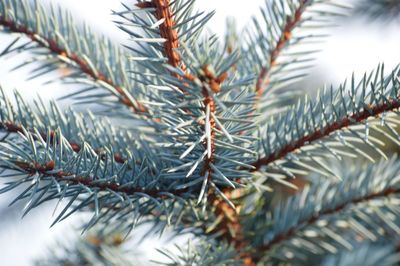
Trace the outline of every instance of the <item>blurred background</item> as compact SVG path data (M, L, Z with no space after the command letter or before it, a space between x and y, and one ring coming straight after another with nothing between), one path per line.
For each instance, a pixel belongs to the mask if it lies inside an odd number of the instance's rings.
M328 85L341 83L354 72L358 75L371 70L383 61L387 70L391 69L400 62L399 46L400 42L400 20L397 16L398 9L389 7L385 16L374 16L368 15L375 6L361 5L368 0L347 0L348 3L361 4L350 17L337 21L337 27L327 30L330 36L322 43L316 44L320 51L316 56L315 66L310 70L310 75L299 84L299 88L306 90L313 90ZM18 192L13 192L0 196L0 246L1 260L0 265L32 265L33 260L47 255L49 248L58 241L73 241L75 236L66 233L76 231L70 229L80 225L80 217L74 216L50 229L51 217L55 203L50 202L34 210L21 220L23 203L7 208L8 204ZM70 0L66 1L56 0L38 0L38 2L46 4L50 3L59 4L63 7L70 10L77 21L85 21L96 31L109 36L117 42L130 44L125 34L117 29L113 23L113 17L110 10L120 10L120 0ZM18 89L28 102L33 97L39 95L44 99L53 99L62 94L66 87L56 83L43 86L43 82L48 80L49 76L27 81L24 77L28 77L29 67L16 71L8 72L26 58L27 54L15 56L10 59L0 59L0 82L7 91L11 93L13 89ZM202 10L216 10L216 14L209 24L210 29L219 35L224 37L225 22L227 17L234 17L237 21L239 32L250 20L251 16L259 13L259 7L263 5L264 0L252 0L243 2L238 0L199 0L196 7ZM154 249L173 245L166 237L160 240L156 237L140 241L146 231L142 229L132 236L133 245L137 246L135 250L141 260L146 262L146 257L156 260L162 258ZM12 41L11 37L0 33L0 49ZM392 2L394 6L400 6L399 0L385 2ZM123 1L129 5L135 1Z

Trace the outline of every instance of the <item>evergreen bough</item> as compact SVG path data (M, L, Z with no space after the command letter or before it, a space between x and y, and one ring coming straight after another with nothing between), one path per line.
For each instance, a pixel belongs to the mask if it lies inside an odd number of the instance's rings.
M382 65L360 78L353 76L338 87L325 87L315 96L307 97L295 86L309 71L315 51L308 44L325 38L320 30L334 25L335 18L348 14L351 8L338 0L267 0L258 18L238 36L231 21L225 40L202 30L214 13L194 12L194 0L145 0L131 6L123 4L121 10L115 11L116 25L130 36L132 44L121 46L106 38L97 36L87 27L76 26L70 13L53 7L43 8L38 1L16 0L0 0L0 30L15 36L12 42L2 46L0 57L30 52L32 58L20 64L15 69L34 63L30 78L42 76L66 66L72 70L56 77L77 87L61 97L85 107L80 111L59 108L56 102L45 103L40 98L29 106L17 92L11 100L2 89L0 100L0 168L4 184L1 193L24 187L11 203L25 201L24 215L46 201L57 200L54 224L80 211L92 214L81 229L92 231L72 248L64 248L67 256L53 256L37 262L41 265L133 264L119 248L134 227L151 223L151 232L162 233L166 228L178 234L190 233L195 239L177 253L163 250L166 265L317 265L389 265L397 263L400 229L400 164L396 156L384 147L399 145L400 69L396 67L387 74Z

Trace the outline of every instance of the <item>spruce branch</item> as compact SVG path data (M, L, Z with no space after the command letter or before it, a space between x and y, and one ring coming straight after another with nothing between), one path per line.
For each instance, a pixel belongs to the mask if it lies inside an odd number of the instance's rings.
M234 188L239 179L249 175L244 171L238 172L238 165L245 166L247 161L243 162L235 160L244 154L251 157L254 153L248 148L251 143L250 129L254 127L253 122L245 121L245 117L251 116L251 109L244 107L253 104L252 95L245 96L243 92L237 93L236 88L243 87L235 83L248 84L249 79L238 80L230 79L227 72L235 61L233 60L237 54L224 58L217 51L217 44L213 44L209 47L207 44L193 55L193 62L185 62L194 78L189 79L187 73L182 73L181 77L176 78L167 73L163 77L169 86L175 86L183 83L185 93L170 93L161 94L157 101L165 103L159 113L163 124L169 126L159 129L165 132L166 138L163 144L172 151L162 155L165 160L173 162L175 166L168 170L168 175L172 178L181 177L193 179L192 185L200 183L202 188L199 197L199 202L206 200L207 190L212 188L223 197L222 192L217 188L217 184L224 184ZM215 56L205 58L206 50L216 52ZM181 114L178 120L176 116L177 111ZM182 77L185 82L179 82ZM229 110L226 106L232 106ZM231 159L227 158L231 155Z
M204 161L201 172L203 176L202 188L200 193L199 200L207 194L205 191L208 183L213 186L213 179L215 179L215 172L224 178L226 178L214 165L216 160L215 155L217 132L223 130L232 143L233 140L217 117L217 108L218 104L213 94L220 92L222 84L228 76L228 72L222 72L217 77L211 65L205 64L197 66L201 69L192 69L192 74L188 74L186 64L181 61L180 53L176 52L180 45L178 38L178 32L174 30L175 22L171 11L172 7L169 5L169 1L160 0L156 0L151 2L141 2L136 5L141 8L153 8L155 16L158 21L154 24L161 23L159 27L161 37L165 39L163 55L168 59L168 64L177 70L172 71L171 75L179 80L187 80L190 82L204 83L200 87L201 95L203 98L203 108L202 113L206 115L201 124L204 124L204 132L199 134L204 135L204 149L208 152L202 161ZM210 205L213 206L214 215L219 219L219 223L215 225L214 229L206 228L202 229L210 234L222 235L220 239L235 241L239 250L243 242L237 239L238 235L233 236L232 233L240 233L238 217L235 209L230 201L229 190L221 191L214 185L214 192L209 191L208 200ZM183 4L181 8L177 8L178 11L187 5L191 5L193 1L188 1L187 4ZM184 111L192 115L190 108L188 108ZM178 88L188 94L191 94L180 87ZM220 193L218 198L215 194L215 190ZM189 173L195 170L193 166ZM182 155L187 153L187 149Z
M362 245L358 247L352 251L346 251L336 255L332 255L325 258L322 264L324 266L344 266L361 265L368 266L379 265L386 266L395 265L399 262L398 254L393 245L389 243L375 244L368 243Z
M184 197L189 196L189 189L174 189L173 183L164 188L158 187L161 183L154 182L160 180L160 164L149 145L142 140L140 136L124 129L115 129L112 125L107 126L106 119L97 120L92 116L89 122L83 120L83 115L69 110L62 113L54 102L50 106L51 112L40 102L36 104L40 111L33 111L24 102L20 96L16 93L17 110L4 94L0 101L0 128L8 134L2 139L1 160L3 169L14 170L27 177L7 184L0 192L5 192L30 182L40 175L44 182L36 181L22 195L18 196L17 200L29 198L37 198L27 210L51 199L63 199L65 194L75 194L69 190L80 192L80 196L88 195L83 206L75 210L97 203L101 205L100 197L93 194L105 194L104 205L111 208L123 217L129 213L135 201L147 197L154 200L153 204L161 204L155 199L170 201L171 197ZM162 210L161 205L155 207L147 203L149 210L147 214L159 216L165 211L178 212L179 208L175 209L165 205L166 210ZM26 152L19 153L29 146L33 154L39 153L44 159L40 160ZM113 198L124 199L121 203L118 199L117 205L109 203ZM98 147L95 149L88 145L88 141ZM31 145L23 144L23 139ZM13 151L17 153L16 157L12 156ZM63 129L66 135L60 135ZM22 161L21 155L27 157ZM4 177L10 176L3 172ZM107 197L110 192L113 196ZM151 180L150 175L156 179Z
M160 36L166 40L163 44L164 50L164 54L168 60L168 64L176 68L181 68L184 72L186 69L186 65L182 64L180 56L176 51L180 46L178 37L178 33L176 29L175 30L176 23L174 19L172 8L169 0L154 0L147 2L140 2L136 4L137 7L142 8L155 8L154 14L156 18L160 24L159 26Z
M116 193L126 194L132 196L139 193L146 194L152 197L161 199L168 198L162 194L170 193L179 196L183 194L188 191L184 189L173 191L153 189L134 188L126 187L120 187L118 183L98 182L97 180L102 179L96 176L93 176L92 179L87 179L87 176L78 176L72 172L58 171L54 171L55 164L53 160L51 160L43 164L34 161L29 163L25 162L17 161L9 161L15 164L15 169L9 168L7 169L12 170L21 170L29 176L34 176L36 173L44 177L54 177L57 182L62 182L73 185L83 185L88 188L97 190L98 191L112 191Z
M260 157L253 165L256 169L262 170L266 166L267 172L276 170L283 175L294 177L296 170L285 166L285 163L291 162L303 169L322 173L329 176L334 174L324 162L315 159L330 158L341 159L345 157L355 157L345 149L351 149L370 161L374 161L371 155L376 154L386 158L385 154L381 149L383 142L372 135L373 131L381 134L387 139L396 143L397 134L394 128L398 126L397 119L392 118L397 116L397 110L400 106L398 89L400 85L398 68L394 69L392 74L387 77L384 76L384 66L379 66L376 71L364 76L359 83L356 83L354 75L348 88L345 82L336 92L332 87L319 95L316 101L305 99L301 100L286 113L279 117L276 121L272 120L265 128L266 134L262 141L265 156ZM384 129L390 130L387 133Z
M61 11L59 15L52 14L51 16L46 16L43 8L36 3L34 7L31 2L24 0L16 3L10 0L2 0L0 3L0 25L6 31L24 35L41 47L48 49L51 53L55 55L56 61L64 63L81 73L84 73L95 81L96 85L107 90L117 97L120 102L135 112L145 112L144 107L131 94L128 90L129 85L124 77L118 75L113 71L119 67L122 75L128 66L121 57L125 56L118 48L114 48L110 41L105 40L101 40L93 35L88 37L90 39L83 39L78 33L70 18ZM13 52L19 52L28 49L26 45L17 46L18 42L18 37L0 54L3 55ZM103 49L110 52L101 56L95 49L91 49L90 46L98 46L95 42L102 42ZM40 73L40 75L54 69L50 68ZM70 27L74 28L69 31L65 29ZM74 81L78 81L75 77ZM85 33L92 35L88 32Z
M149 74L158 78L151 81L155 83L151 87L160 91L151 94L149 104L153 106L161 106L157 112L153 107L154 116L159 118L161 123L154 126L167 137L158 144L173 149L172 152L164 152L161 157L173 165L167 172L166 176L171 179L182 178L188 180L187 184L194 187L201 183L199 202L206 198L208 186L215 186L214 182L221 182L233 185L224 172L236 172L225 165L220 169L215 162L224 160L225 156L217 160L214 149L225 144L225 140L218 139L216 135L221 135L235 145L230 145L230 149L237 149L238 155L241 139L238 135L239 129L233 129L235 123L229 120L229 111L225 104L231 105L235 104L227 99L228 103L224 104L225 99L217 99L219 93L223 98L238 97L233 91L230 95L229 90L233 90L233 85L222 94L222 88L232 63L238 56L237 52L227 59L219 53L218 44L212 44L204 43L198 51L191 51L187 45L195 44L198 34L213 13L202 16L204 13L192 14L193 1L176 1L172 4L167 1L146 1L137 3L137 9L131 9L125 6L126 10L114 13L131 24L119 22L119 27L131 35L142 49L127 47L138 55L133 59L139 61ZM143 34L136 33L129 29L128 25L140 25L144 30ZM143 20L140 14L148 14L149 21ZM216 110L218 105L221 107L219 118ZM153 49L146 47L140 43L148 43ZM246 122L246 131L253 126ZM243 112L243 118L247 114L238 108L237 112ZM251 104L248 101L237 106ZM235 131L233 135L229 132L230 128ZM243 153L251 150L242 148ZM238 81L246 84L248 80ZM177 119L177 113L183 117ZM159 64L166 61L170 64ZM247 138L245 146L249 144ZM217 189L217 193L223 194Z
M183 55L182 44L194 43L208 20L212 17L213 13L204 14L204 12L196 13L193 12L194 1L186 1L153 0L149 1L140 1L132 8L124 5L125 10L118 12L112 12L123 20L116 22L119 28L129 34L138 46L125 46L135 54L130 59L140 64L151 73L161 74L171 70L171 68L176 68L176 71L168 72L177 78L186 71L186 66L182 59L187 55ZM139 26L143 29L143 33L139 33L131 29L132 26ZM165 67L163 63L167 63L170 67ZM143 13L146 15L147 19L143 19ZM146 82L145 85L150 85Z
M232 245L238 252L237 259L250 265L251 261L247 253L242 251L246 244L241 227L239 214L240 210L240 206L234 206L232 194L236 187L242 187L240 179L229 181L227 177L230 172L237 177L242 175L244 180L246 180L247 171L232 171L232 167L237 169L240 165L251 169L252 167L244 162L233 160L224 161L227 155L219 156L219 154L227 153L222 150L223 146L219 145L219 140L223 135L230 143L235 143L239 136L245 140L245 131L236 130L234 131L242 134L232 134L229 127L225 128L219 114L222 103L218 101L217 95L224 89L223 82L228 77L228 73L215 74L212 66L208 64L204 64L194 79L188 80L191 82L195 81L201 91L202 101L201 107L202 121L199 122L202 130L199 134L203 136L203 151L201 156L203 165L200 170L202 185L198 199L198 203L205 202L210 206L210 210L213 214L210 226L201 226L203 231L208 235L213 236L220 241L226 241ZM194 164L190 165L189 174L194 174L199 164L197 159ZM247 152L247 149L231 146L229 153L237 149L239 153ZM184 150L181 156L186 157L188 150L192 151L195 148L192 144L188 149ZM217 185L222 182L227 182L228 187L220 190ZM247 127L252 127L252 123L244 123L244 127L247 132ZM235 114L226 113L234 121ZM244 115L250 115L251 109L245 111ZM223 165L220 171L217 165L219 164ZM254 102L251 100L246 103L251 105ZM227 166L228 162L232 166ZM172 127L176 129L177 125ZM229 122L230 118L225 121ZM195 110L191 108L188 110Z
M174 253L168 250L159 250L159 252L165 256L168 262L156 262L157 264L169 266L199 265L205 265L209 266L216 265L240 265L234 258L235 254L234 250L228 246L224 245L220 246L215 243L208 243L204 240L200 240L200 243L192 243L190 240L185 247L187 248L183 248L177 245L176 246L177 252Z
M28 199L24 214L46 201L53 199L68 199L68 203L52 224L65 219L77 211L93 208L94 215L85 228L89 228L99 221L113 220L115 224L124 224L129 227L133 226L140 217L156 213L157 218L166 215L171 211L179 210L179 205L184 204L180 198L190 199L190 189L176 189L167 183L162 184L159 174L144 160L140 166L131 158L122 165L117 164L113 161L114 155L109 149L98 155L86 142L78 153L74 152L59 130L55 134L57 141L49 142L44 141L38 134L34 135L24 130L23 134L19 134L19 140L8 141L1 143L0 158L1 168L9 171L7 175L3 172L2 178L11 177L17 174L20 178L9 182L0 191L3 193L22 185L29 184L26 190L15 199L12 203L24 199ZM173 207L168 207L170 201Z
M215 220L210 227L204 228L204 232L209 235L214 235L217 240L223 243L229 243L232 248L236 251L234 258L237 263L242 263L249 266L254 265L254 260L251 253L248 250L249 241L246 238L246 234L243 227L241 219L241 204L235 204L234 208L226 201L237 202L243 192L238 189L234 189L226 188L223 192L226 199L217 197L214 195L210 195L209 200L213 210L214 217L212 218Z
M128 47L129 55L108 42L104 45L88 31L80 37L68 13L46 16L39 5L31 5L28 1L0 0L0 25L4 31L20 35L0 52L0 56L25 51L35 51L35 59L44 58L46 63L35 69L32 78L48 73L64 62L76 69L64 79L73 83L82 82L91 86L65 96L89 103L98 102L108 108L115 117L117 108L129 108L140 113L140 123L123 125L117 120L110 122L88 113L77 113L71 110L61 111L53 101L48 106L39 101L36 109L30 108L17 93L14 104L2 93L0 100L0 132L6 135L0 139L0 175L6 182L0 193L24 187L12 202L25 201L24 215L48 200L66 200L66 204L56 217L53 225L80 211L88 211L94 215L84 226L84 231L99 223L106 229L117 228L128 233L136 225L152 222L151 232L163 233L167 226L173 225L176 234L189 232L198 237L199 242L187 249L180 249L178 254L163 253L170 259L169 265L196 264L236 264L240 265L273 264L281 262L313 264L342 261L357 254L350 249L365 247L379 258L380 250L371 246L383 243L395 249L399 233L400 165L397 158L367 166L366 162L356 164L350 172L338 173L336 164L346 158L361 157L375 163L378 157L388 158L383 147L388 143L399 145L400 69L395 67L391 75L385 75L383 65L357 82L354 77L336 90L332 87L323 91L314 100L302 99L276 117L276 104L294 98L289 91L280 89L304 76L315 51L288 52L293 45L321 39L325 34L307 34L310 28L328 27L333 17L345 15L344 6L335 0L266 1L261 20L255 20L253 28L248 28L246 44L232 44L235 38L228 38L224 47L215 35L199 35L213 13L193 12L194 0L146 0L113 13L121 19L115 23L132 38L134 45ZM290 198L281 202L271 201L270 180L295 187L287 178L319 174ZM87 99L79 94L99 88L106 88L108 93L94 94ZM322 176L335 176L344 180L322 180ZM20 45L21 35L30 38L29 42ZM271 122L265 122L264 116L271 117ZM255 110L256 106L261 113L261 120ZM129 112L129 117L139 117ZM340 167L346 171L352 167Z
M328 28L333 26L333 18L345 15L346 11L349 7L339 1L321 0L271 1L267 0L264 7L261 9L262 19L259 20L253 19L253 27L246 30L246 35L247 43L243 53L244 55L246 68L257 74L255 89L258 98L256 102L257 106L263 111L273 112L271 104L279 105L279 101L283 101L287 98L293 97L293 92L287 92L287 96L280 89L298 80L306 75L306 70L311 67L312 56L317 52L309 48L300 50L288 51L293 47L301 45L307 47L307 44L321 40L326 36L323 34L307 34L309 28ZM273 94L279 94L279 97Z
M355 7L355 13L362 16L366 16L369 18L374 20L379 19L383 20L386 22L398 19L400 14L400 3L396 0L368 0L366 1L358 1Z
M168 0L154 0L149 2L141 2L135 5L141 8L150 8L155 9L153 13L158 21L153 25L160 24L159 29L161 37L165 39L163 45L164 49L163 54L168 60L168 64L177 70L171 71L171 75L179 80L187 80L190 82L204 83L200 87L201 95L203 98L203 107L202 113L206 114L205 120L203 117L204 130L201 134L204 138L203 143L208 155L204 156L204 160L201 172L203 176L202 187L199 198L199 202L207 193L205 191L208 183L212 184L216 171L220 177L227 178L214 165L216 160L215 155L217 131L223 130L232 143L233 140L217 117L217 108L218 104L215 99L214 93L219 93L221 89L221 85L229 75L226 71L216 76L211 66L207 64L199 65L200 70L192 69L192 74L189 73L185 64L181 59L181 55L177 52L180 45L177 28L173 17L179 17L179 11L184 8L188 10L194 1L188 1L179 8L179 3L175 4L175 12ZM211 205L215 207L215 214L220 221L213 230L205 229L210 234L216 233L224 235L231 240L235 238L229 233L241 231L238 228L239 224L235 209L229 199L229 193L220 191L216 187L213 189L220 193L220 197L216 197L211 191L207 197ZM192 115L190 108L188 108L184 111ZM180 87L178 88L188 94L191 94ZM193 166L189 173L195 170ZM181 157L188 152L186 150ZM230 215L225 214L229 211ZM184 16L189 17L189 15Z
M7 133L5 138L12 137L11 133L23 133L24 130L34 134L36 129L41 138L45 141L54 141L55 131L60 128L74 152L79 152L84 142L90 143L91 147L99 154L107 147L111 146L114 152L114 158L115 162L123 164L126 160L128 153L133 154L139 164L147 157L153 157L148 148L145 157L142 153L137 151L146 145L139 132L135 132L124 128L117 128L104 118L99 118L90 113L87 114L77 113L70 109L61 111L58 105L54 102L50 102L50 106L46 106L41 99L33 101L37 109L33 111L26 103L19 93L15 91L14 99L18 104L12 104L9 98L5 94L0 85L0 128Z
M278 57L280 53L292 36L292 32L295 27L300 23L302 14L305 10L305 7L309 1L300 1L298 7L294 10L293 15L286 18L281 35L278 38L275 46L271 50L267 66L263 66L257 78L256 87L256 94L260 99L263 94L264 90L268 85L269 82L268 77L272 66L274 66Z
M5 138L3 138L3 140L7 139L10 135L12 133L23 133L27 129L30 133L34 133L34 128L26 129L21 125L12 123L12 122L7 121L5 122L0 122L0 130L5 130L3 131L7 132ZM50 142L54 141L54 137L57 133L53 130L47 134L44 132L40 132L39 134L41 138L45 141L47 141L49 135ZM77 153L80 152L82 143L77 143L72 141L68 141L73 151ZM127 160L122 157L121 153L116 152L114 155L114 162L122 164ZM100 154L103 148L104 147L100 147L95 149L95 153Z
M311 253L314 260L317 255L333 253L343 249L350 249L359 242L377 241L383 239L397 241L390 236L400 231L399 222L395 214L398 209L398 198L400 194L398 173L400 168L397 158L393 157L388 161L382 161L378 164L369 166L365 168L351 168L351 171L342 171L343 181L322 181L305 188L302 192L276 207L271 214L260 214L250 223L256 227L246 230L256 230L254 241L260 243L254 251L254 259L257 261L263 258L267 260L294 260L306 262L309 257L304 255ZM262 234L257 230L257 221L266 218L274 222L262 230L266 233ZM375 222L381 223L382 227L376 228Z

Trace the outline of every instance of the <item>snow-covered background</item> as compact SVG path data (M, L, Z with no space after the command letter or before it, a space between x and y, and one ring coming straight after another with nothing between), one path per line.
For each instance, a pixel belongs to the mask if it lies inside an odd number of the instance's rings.
M305 83L312 87L333 83L337 84L350 76L353 71L359 74L372 69L380 62L385 62L388 70L400 62L399 46L400 42L400 24L397 19L390 23L377 21L373 23L364 18L353 17L339 22L340 26L330 31L331 36L322 44L318 46L322 50L318 55L315 67ZM13 193L4 195L0 195L0 250L1 258L0 265L8 266L31 265L33 259L44 256L55 240L65 237L66 230L80 223L76 218L72 218L50 229L53 202L33 211L23 219L21 219L21 206L6 208L8 202L12 199ZM38 0L38 2L49 2L58 3L71 10L76 18L85 21L95 29L110 36L118 41L126 40L126 35L118 30L112 23L111 9L118 10L120 6L120 0ZM199 9L206 10L216 9L216 15L210 23L211 30L223 36L226 17L231 16L236 18L239 28L249 23L251 15L257 14L259 7L265 0L248 0L244 2L239 0L199 0L197 5ZM42 86L41 81L37 80L27 82L22 78L27 70L8 72L15 60L8 60L0 59L0 84L8 90L18 88L24 97L29 98L39 94L45 99L55 98L61 89L56 86ZM153 259L157 259L156 253L149 251L157 247L165 247L168 243L160 241L147 240L141 243L139 250L146 251ZM0 33L0 43L8 42L12 39Z

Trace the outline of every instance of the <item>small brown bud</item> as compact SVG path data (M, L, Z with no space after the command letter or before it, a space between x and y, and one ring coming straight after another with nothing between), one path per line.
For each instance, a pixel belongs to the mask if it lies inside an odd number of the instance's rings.
M113 236L112 242L114 246L118 246L122 244L124 241L123 237L119 234L117 234Z
M52 160L50 160L50 161L46 163L45 170L48 171L53 170L55 166L55 162Z
M209 65L204 65L202 69L204 72L204 76L208 78L209 79L213 79L215 78L214 75L213 71L210 69Z
M121 164L125 162L125 161L120 153L115 153L114 155L114 159L117 163L121 163Z
M155 8L155 5L151 2L146 2L148 1L144 2L136 3L135 6L141 8Z
M220 92L220 84L214 80L211 80L209 84L211 89L214 93L216 93Z
M71 143L73 144L70 144L72 148L73 151L75 152L79 152L81 149L80 145L75 143Z
M285 40L289 40L292 36L292 33L290 32L285 32L284 35Z
M220 83L221 83L226 80L227 76L228 78L228 74L229 73L225 72L221 74L217 77L217 81Z
M186 79L187 79L191 81L193 81L197 78L195 76L189 73L188 73L185 75Z
M97 237L93 235L89 235L91 236L88 236L86 240L88 240L86 241L92 245L97 246L101 245L102 241L102 240Z

